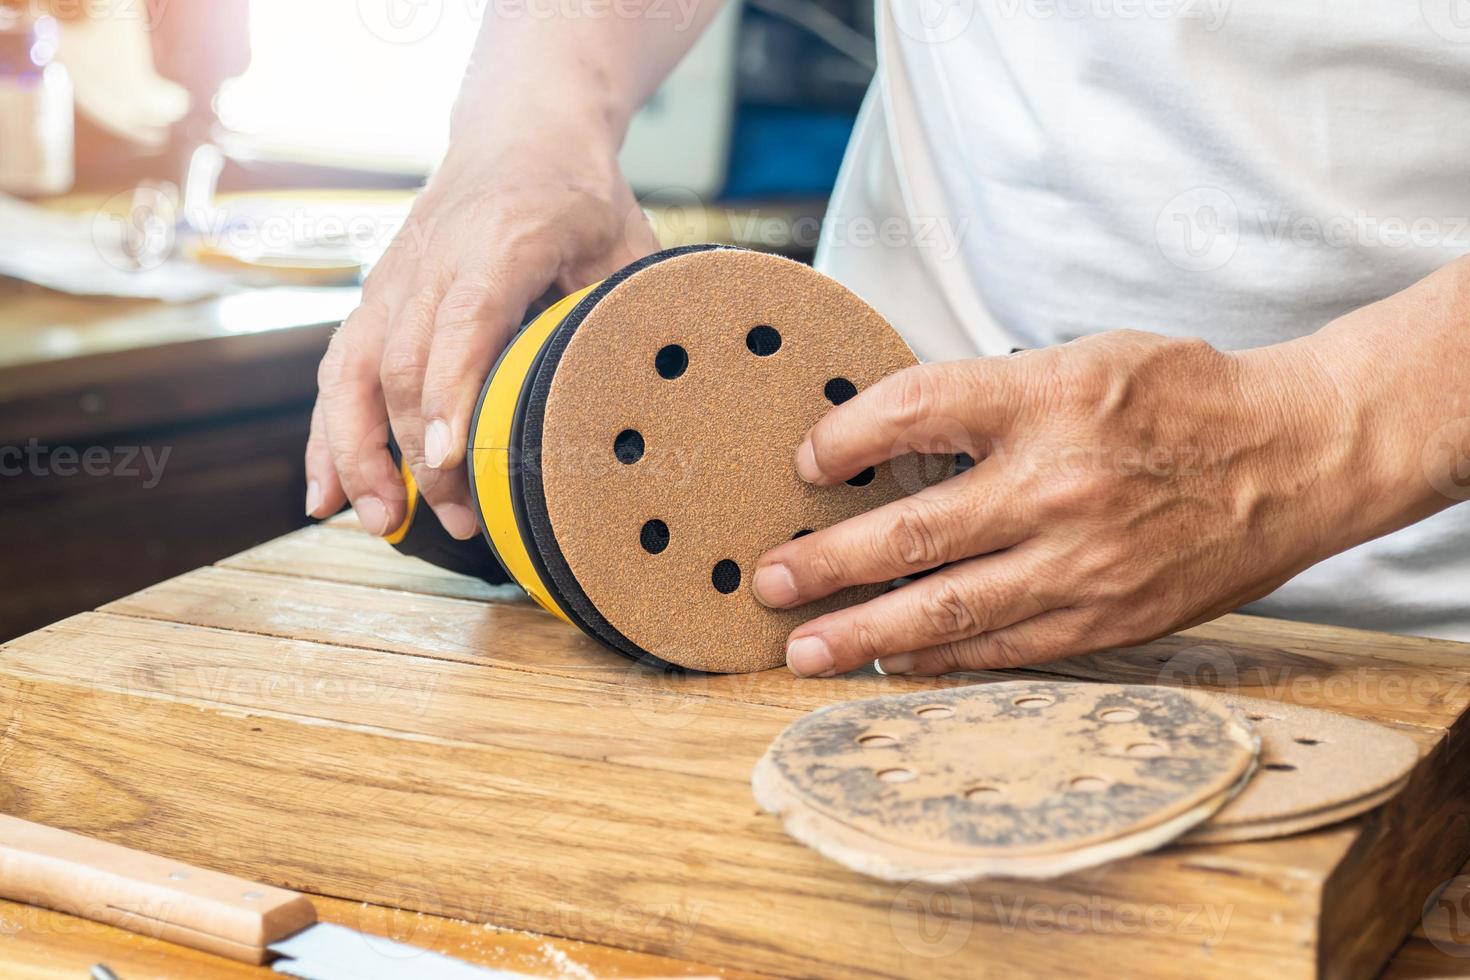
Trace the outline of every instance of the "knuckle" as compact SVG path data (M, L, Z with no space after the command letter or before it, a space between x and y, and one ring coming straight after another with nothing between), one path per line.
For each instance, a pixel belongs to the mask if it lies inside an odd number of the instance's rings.
M819 586L829 588L841 585L844 581L846 570L845 563L833 553L831 548L819 548L812 551L804 565L809 581Z
M340 330L331 340L317 370L317 380L318 390L323 392L328 391L334 386L342 375L343 360L345 355L339 338Z
M353 369L359 362L358 349L344 327L335 332L318 367L317 376L319 391L328 392L352 379L358 373Z
M869 661L875 660L888 653L882 634L870 623L860 619L852 623L846 634L848 651L854 660Z
M919 505L910 499L898 504L892 525L885 534L884 543L895 564L905 568L925 568L940 564L944 558L942 543L934 522Z
M435 313L435 330L441 330L475 325L487 318L487 308L492 292L491 286L483 284L461 284L451 289L445 296Z
M1203 360L1213 360L1221 353L1213 345L1203 338L1195 337L1176 338L1170 342L1182 355Z
M1001 632L984 635L980 640L981 662L984 666L1002 669L1020 667L1032 661L1015 643L1013 639Z
M906 369L893 377L892 411L894 420L901 426L916 425L925 418L933 401L933 382L931 374L923 365Z
M972 635L979 628L979 619L973 598L967 595L953 582L945 582L926 596L920 607L921 616L930 633L936 636L958 638Z
M1062 461L1033 498L1040 514L1051 519L1076 519L1095 510L1100 497L1099 488L1092 472L1092 461L1085 458Z
M372 373L372 361L365 351L362 335L366 329L365 318L377 315L376 310L365 303L352 313L334 332L318 368L317 378L319 389L324 391Z
M809 433L807 437L812 449L813 457L819 470L824 473L828 472L834 455L834 445L835 441L831 423L826 419L822 419Z
M974 648L969 642L948 642L932 648L932 653L943 673L973 669L977 666L974 662Z
M340 332L354 333L371 329L387 321L389 312L387 304L380 299L369 283L364 284L364 296L359 304L344 321Z
M1118 381L1118 375L1110 359L1093 353L1079 358L1071 365L1071 369L1058 375L1056 381L1058 388L1056 394L1059 401L1075 405L1085 413L1090 414L1118 400L1116 389Z
M385 391L400 392L411 392L419 388L424 373L425 365L421 352L414 347L396 343L385 350L379 368L379 379Z

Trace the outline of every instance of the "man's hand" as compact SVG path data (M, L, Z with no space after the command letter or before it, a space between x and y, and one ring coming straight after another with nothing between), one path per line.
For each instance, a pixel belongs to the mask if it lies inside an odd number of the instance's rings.
M324 518L351 500L366 530L384 535L403 521L406 505L404 488L386 447L390 427L422 493L451 536L471 538L478 528L463 466L468 429L479 391L497 355L516 330L526 309L549 289L567 292L598 280L658 246L611 154L589 153L585 135L577 153L557 139L528 140L505 126L514 138L485 143L461 139L415 204L403 230L365 282L362 303L335 335L319 370L319 392L306 453L308 479L307 514Z
M529 17L522 11L488 9L454 110L450 150L390 248L364 284L362 304L335 335L319 372L319 389L306 455L308 515L325 518L351 499L366 530L384 535L401 523L407 511L404 488L386 448L390 427L421 491L446 530L457 538L471 538L478 528L462 463L473 406L496 356L513 334L528 307L549 291L570 292L600 279L659 247L615 161L630 119L721 8L721 0L691 0L673 18L658 0L629 0L612 16Z
M859 583L879 583L939 568L871 601L812 620L791 633L787 664L800 676L830 676L877 661L886 673L939 674L954 670L1011 667L1148 639L1210 619L1266 594L1307 566L1355 543L1354 498L1371 487L1361 467L1368 434L1351 426L1338 401L1343 395L1310 346L1298 342L1237 354L1220 353L1204 343L1121 330L1016 356L922 365L889 377L826 415L808 434L794 463L803 480L820 485L837 484L869 466L912 452L967 452L977 461L973 469L884 507L777 547L763 556L754 578L755 595L769 606L792 607Z

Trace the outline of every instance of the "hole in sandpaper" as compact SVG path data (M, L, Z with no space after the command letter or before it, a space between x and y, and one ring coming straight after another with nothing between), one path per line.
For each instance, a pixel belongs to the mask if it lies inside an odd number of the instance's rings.
M837 377L827 381L823 388L824 396L834 405L839 405L849 400L857 394L857 388L851 381L845 378Z
M666 380L676 379L684 373L688 365L688 353L682 346L671 344L660 349L655 356L655 367L658 374Z
M644 455L645 447L643 437L639 431L631 429L626 429L619 433L614 440L614 450L617 460L625 465L635 463Z
M725 559L718 562L712 570L711 581L714 588L722 594L730 594L737 590L741 581L741 569L733 560Z
M750 330L746 338L746 346L753 354L763 357L772 355L780 349L782 342L781 334L774 328L768 325L758 325Z
M1103 721L1110 723L1121 723L1130 722L1138 719L1139 715L1136 710L1129 708L1110 708L1101 712L1099 716Z
M640 532L640 544L648 554L659 554L667 548L670 538L669 530L666 523L657 519L651 519L644 524Z

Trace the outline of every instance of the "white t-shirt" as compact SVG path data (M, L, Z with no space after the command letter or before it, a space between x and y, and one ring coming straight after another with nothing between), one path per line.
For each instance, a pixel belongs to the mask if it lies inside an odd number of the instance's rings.
M861 115L830 210L817 264L883 311L926 361L999 353L1123 327L1205 339L1221 349L1255 348L1310 333L1339 315L1405 288L1470 249L1470 2L1462 0L1368 0L1353 4L1260 0L878 0L880 68ZM1458 505L1413 527L1339 555L1307 571L1248 611L1291 618L1470 640L1470 505Z

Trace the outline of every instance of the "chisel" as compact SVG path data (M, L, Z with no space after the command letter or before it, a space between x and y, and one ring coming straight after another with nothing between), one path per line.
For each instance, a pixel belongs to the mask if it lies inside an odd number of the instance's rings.
M0 814L0 898L62 912L254 965L272 962L275 971L312 980L394 980L406 976L436 980L481 980L522 976L481 967L426 950L334 924L316 922L316 910L307 896Z

